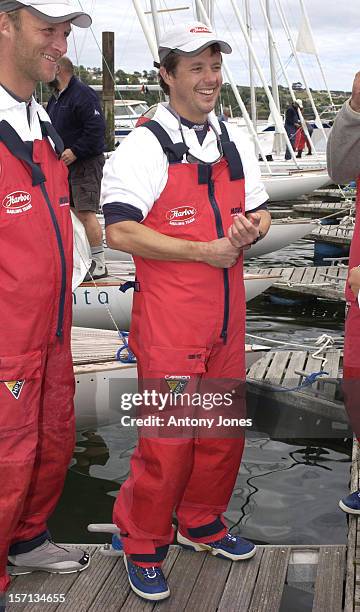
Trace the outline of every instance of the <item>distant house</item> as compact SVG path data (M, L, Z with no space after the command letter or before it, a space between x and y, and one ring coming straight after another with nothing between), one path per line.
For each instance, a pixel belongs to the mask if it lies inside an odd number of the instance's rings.
M292 83L292 89L295 91L299 91L304 89L303 84L300 82L296 82Z

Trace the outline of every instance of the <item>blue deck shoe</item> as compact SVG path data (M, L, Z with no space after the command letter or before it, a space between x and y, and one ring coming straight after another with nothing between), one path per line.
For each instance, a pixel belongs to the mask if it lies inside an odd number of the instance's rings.
M144 568L134 563L124 555L124 560L128 575L129 582L132 590L139 596L144 599L152 601L162 600L170 596L170 591L161 568L156 566L148 568Z
M358 490L345 497L340 500L339 505L342 510L347 513L356 515L360 513L360 490Z
M252 543L238 536L232 535L229 531L222 539L206 543L199 543L191 540L184 536L178 531L177 536L177 540L180 545L184 547L198 552L203 551L209 551L212 555L217 556L235 561L247 559L255 555L256 551L256 546Z

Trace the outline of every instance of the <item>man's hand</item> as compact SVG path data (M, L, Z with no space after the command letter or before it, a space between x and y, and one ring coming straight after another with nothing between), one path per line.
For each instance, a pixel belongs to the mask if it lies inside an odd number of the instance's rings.
M357 297L360 289L360 267L355 267L351 269L349 274L348 281L350 287L355 296Z
M221 239L214 240L207 243L203 243L203 247L205 248L205 255L200 259L205 263L217 268L229 268L235 265L240 254L241 249L234 247L228 238L219 238Z
M354 79L352 90L352 95L350 101L350 105L352 109L356 112L360 112L360 72L357 72Z
M61 160L65 163L66 166L68 166L77 160L77 158L74 154L71 149L67 148L69 149L65 149L61 156Z
M240 214L234 217L234 220L228 231L228 238L234 248L242 249L250 245L259 237L260 215L256 213L248 213L247 216Z

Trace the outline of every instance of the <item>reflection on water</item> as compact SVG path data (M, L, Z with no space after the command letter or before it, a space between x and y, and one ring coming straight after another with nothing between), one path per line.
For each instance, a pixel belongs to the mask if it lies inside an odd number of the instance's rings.
M268 435L250 431L247 435L247 443L240 471L226 517L233 530L259 543L286 544L345 544L346 534L346 516L339 510L337 502L347 488L349 477L351 442L341 440L302 440L272 440ZM78 435L77 446L61 502L51 522L52 535L61 541L86 542L101 541L101 537L87 534L86 525L91 522L111 522L112 505L119 488L127 477L130 457L136 442L136 430L115 424L101 428L96 432L83 432Z

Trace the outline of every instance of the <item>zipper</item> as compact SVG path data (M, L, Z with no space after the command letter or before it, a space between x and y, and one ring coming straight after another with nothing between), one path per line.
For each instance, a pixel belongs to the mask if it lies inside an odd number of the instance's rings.
M40 183L40 187L47 205L54 228L57 240L61 263L61 288L60 292L58 316L56 334L57 337L62 337L63 331L64 310L65 304L66 282L66 263L63 243L58 222L44 183Z
M227 338L227 332L229 317L229 297L230 293L229 278L229 273L227 269L223 269L224 298L224 313L222 329L220 335L223 340L224 344L226 344ZM218 238L222 238L225 236L220 211L216 199L215 200L214 182L212 178L209 178L208 183L208 194L210 203L214 213L216 225L216 229Z

